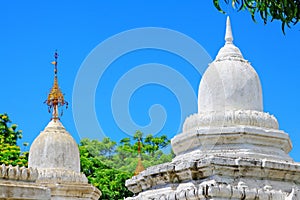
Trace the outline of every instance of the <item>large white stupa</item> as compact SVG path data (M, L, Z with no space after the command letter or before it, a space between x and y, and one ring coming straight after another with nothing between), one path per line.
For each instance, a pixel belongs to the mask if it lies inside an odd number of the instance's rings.
M198 103L198 113L191 115L185 120L182 133L178 134L171 140L172 148L176 156L171 162L148 168L136 176L126 181L126 186L136 195L126 200L193 200L208 199L213 200L226 199L287 200L300 199L300 163L296 163L288 154L293 146L287 133L279 129L278 123L275 117L263 111L262 92L260 81L256 72L249 62L243 58L241 51L233 43L233 39L229 17L228 16L225 37L225 44L219 51L215 59L209 66L203 76L199 86Z

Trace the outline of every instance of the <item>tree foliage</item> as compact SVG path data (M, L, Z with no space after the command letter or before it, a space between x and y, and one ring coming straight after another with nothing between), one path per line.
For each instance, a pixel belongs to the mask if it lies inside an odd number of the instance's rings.
M134 136L132 142L131 138L124 138L118 143L115 142L108 138L104 138L102 141L86 139L82 139L79 146L81 159L81 168L83 173L85 173L90 183L99 188L102 192L102 199L121 199L133 195L125 186L125 181L133 176L138 160L138 142L140 139L141 145L141 150L143 165L147 167L171 161L174 156L173 153L166 154L161 150L167 146L170 142L165 135L159 136L148 135L144 137L142 132L137 131Z
M246 10L250 13L253 20L256 21L255 18L256 14L258 14L265 24L270 20L280 20L282 23L282 29L284 33L285 26L290 27L291 24L294 25L298 23L300 19L300 0L223 0L227 4L231 4L233 8L237 9L238 11L242 10ZM220 0L213 0L214 5L220 12L225 13L224 9L221 8L220 4Z
M0 164L11 165L27 166L28 162L28 152L23 152L22 154L20 148L17 144L17 140L22 138L22 132L21 130L17 130L17 125L15 124L11 124L11 122L7 114L0 114Z
M90 183L97 187L101 190L102 194L102 199L124 199L121 197L130 196L133 194L124 186L126 180L130 178L132 174L127 172L123 172L106 165L102 162L102 158L100 156L96 155L89 151L90 147L89 143L90 141L95 148L98 144L102 145L101 142L95 140L89 141L86 138L79 146L80 153L81 167L82 172L86 175Z

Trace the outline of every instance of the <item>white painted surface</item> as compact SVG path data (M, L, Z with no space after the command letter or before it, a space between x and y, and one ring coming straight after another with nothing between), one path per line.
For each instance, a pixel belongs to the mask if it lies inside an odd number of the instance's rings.
M259 78L256 72L249 62L244 59L239 49L232 43L233 39L231 29L230 22L228 19L226 28L225 45L220 50L215 60L211 63L201 79L198 96L198 112L201 113L216 111L239 110L252 110L261 111L263 110L262 91Z
M31 146L29 154L29 161L28 165L31 167L41 169L54 168L58 169L69 170L79 173L80 171L80 162L78 146L72 136L68 133L59 120L52 120L34 141Z

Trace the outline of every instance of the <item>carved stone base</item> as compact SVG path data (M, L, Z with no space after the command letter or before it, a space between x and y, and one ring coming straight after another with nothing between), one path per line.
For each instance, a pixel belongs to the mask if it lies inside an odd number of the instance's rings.
M75 200L73 199L80 200L98 200L101 195L101 191L95 187L89 184L86 176L82 173L77 173L73 171L69 170L59 169L53 169L38 169L39 177L38 175L37 182L39 184L45 186L50 189L51 193L51 200Z
M289 161L293 160L286 154L291 150L292 146L289 136L284 131L251 126L244 126L229 127L203 127L176 135L171 141L173 150L176 155L177 160L191 156L199 158L209 155L221 155L231 157L238 157L263 158Z
M100 190L99 190L95 187L89 184L48 184L47 187L50 188L51 192L51 200L75 200L73 199L80 200L97 200L100 198L101 194Z
M139 195L132 197L126 199L128 200L180 200L220 199L259 199L263 200L267 199L271 200L300 199L300 163L262 159L240 158L232 158L217 156L212 156L201 159L193 159L190 157L185 160L182 160L151 167L131 179L126 181L126 185L130 190Z
M200 158L206 155L222 155L230 157L242 157L263 158L291 161L292 159L288 156L288 152L293 148L288 134L281 130L278 130L278 124L275 117L267 113L250 110L237 110L235 111L214 112L202 113L197 113L190 116L185 120L183 127L183 132L177 135L171 140L172 148L177 157L176 158L178 161L182 157L184 158L192 154L198 158Z
M0 199L19 200L50 200L51 198L50 191L48 188L32 183L25 183L18 181L0 181Z

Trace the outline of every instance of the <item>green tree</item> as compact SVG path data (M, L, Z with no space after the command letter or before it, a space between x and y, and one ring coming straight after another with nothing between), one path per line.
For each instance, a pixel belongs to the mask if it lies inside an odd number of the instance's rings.
M255 21L256 13L263 20L265 24L269 21L278 20L282 21L282 29L284 33L285 26L290 27L291 24L294 25L298 23L300 19L300 0L213 0L214 5L220 12L225 13L225 11L221 7L219 3L224 2L227 4L231 4L233 8L237 9L238 11L242 10L246 10L250 13L253 20Z
M159 137L155 137L151 134L147 135L144 141L144 143L145 151L149 153L153 158L156 152L160 149L165 148L170 142L170 140L168 140L166 135L163 135Z
M95 140L89 141L88 139L84 139L80 144L79 148L80 152L81 170L87 177L90 183L101 190L102 194L101 199L122 199L127 196L132 196L132 194L125 186L125 181L130 178L134 174L115 169L110 166L104 164L102 155L94 155L94 151L90 151L94 146L96 149L100 146L102 146L101 142ZM106 139L105 143L108 141Z
M141 151L143 163L144 167L149 167L154 165L161 164L166 162L170 162L174 156L172 152L167 154L163 152L163 148L167 147L170 143L166 135L158 136L155 137L151 134L147 135L143 138L144 134L140 131L136 131L133 137L134 142L129 139L131 138L125 138L121 140L120 144L117 148L117 154L113 157L114 161L114 167L125 171L134 172L137 165L138 159L138 140L141 144Z
M132 140L129 138L123 138L118 144L108 138L104 138L102 141L86 139L82 139L79 146L82 172L85 173L90 183L99 188L103 192L102 199L124 199L122 198L134 195L125 187L125 180L126 180L132 177L137 165L138 159L138 141L140 140L142 148L141 148L143 164L146 168L155 165L171 161L175 154L171 153L167 154L162 151L162 148L166 147L170 142L166 135L160 136L147 135L143 138L143 132L137 131Z
M86 146L87 150L94 156L111 157L115 150L116 146L116 142L112 141L111 139L106 137L101 142L97 140L90 140L86 138L81 140L80 142L82 146Z
M11 122L7 114L0 114L0 164L11 165L27 166L28 162L28 152L23 152L22 154L20 148L17 144L17 140L22 138L22 132L21 130L17 130L17 125L15 124L11 124ZM24 143L25 146L27 146L27 143Z

